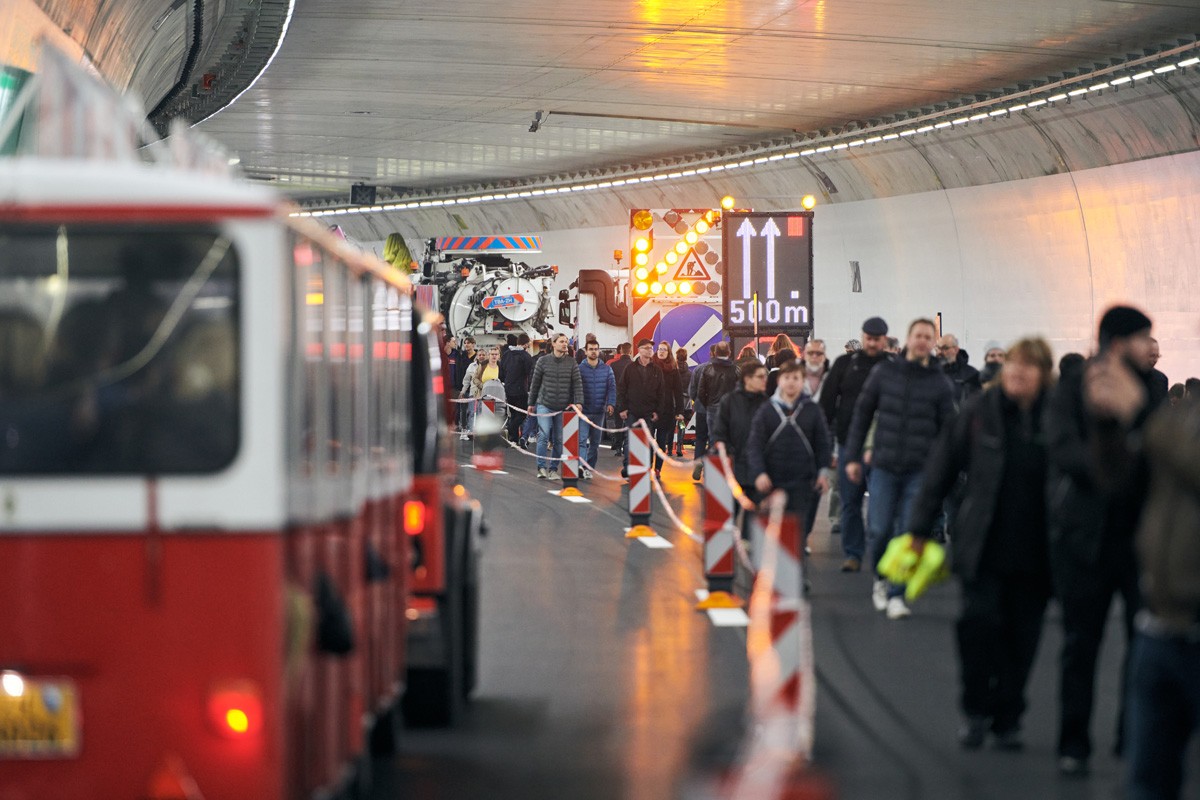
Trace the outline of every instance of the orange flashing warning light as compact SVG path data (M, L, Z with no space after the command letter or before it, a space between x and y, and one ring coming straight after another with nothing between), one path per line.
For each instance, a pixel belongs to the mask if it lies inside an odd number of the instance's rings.
M664 285L664 289L665 293L671 295L675 294L678 288L678 286L674 281L670 281Z
M647 265L649 258L648 254L644 252L639 252L634 256L634 261L639 267Z
M815 196L811 194L807 194L802 197L801 202L801 206L806 210L812 210L818 202Z
M426 506L421 500L409 500L404 503L402 512L403 514L403 525L405 533L410 536L415 536L420 534L424 530L426 523Z
M657 281L651 283L650 288L650 293L656 295L661 294L663 290L662 284Z
M720 204L723 210L729 210L733 208L736 202L732 196L726 195L721 199Z
M232 680L216 684L209 693L207 707L210 721L217 733L227 738L241 738L256 733L261 729L263 721L263 712L261 694L258 688L253 682L246 680Z
M649 239L646 237L639 237L634 243L634 249L639 252L644 253L650 250L651 245Z
M641 209L633 212L631 220L633 227L639 230L648 230L653 224L654 219L652 212L646 209Z
M673 265L679 261L679 255L673 250L666 252L665 258L665 262L669 265Z
M639 296L644 296L648 293L649 289L648 284L644 281L640 281L635 285L634 290L635 294Z
M679 285L679 294L689 294L692 288L692 284L688 281L682 281Z

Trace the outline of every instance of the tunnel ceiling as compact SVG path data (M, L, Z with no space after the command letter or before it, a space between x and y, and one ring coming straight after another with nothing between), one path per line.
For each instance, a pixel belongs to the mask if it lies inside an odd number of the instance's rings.
M299 2L276 60L252 89L201 128L237 152L247 173L303 196L346 195L352 183L421 190L650 161L830 127L1072 69L1089 68L1200 28L1200 11L1193 2L1112 2L1105 0L855 0L595 0L587 4L523 0L451 0L435 4L389 0Z

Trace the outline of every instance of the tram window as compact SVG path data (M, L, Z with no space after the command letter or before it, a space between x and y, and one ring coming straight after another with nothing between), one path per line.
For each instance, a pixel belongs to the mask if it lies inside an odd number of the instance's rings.
M40 226L0 224L0 474L168 474L216 472L230 464L239 447L238 263L230 240L208 227L128 226Z

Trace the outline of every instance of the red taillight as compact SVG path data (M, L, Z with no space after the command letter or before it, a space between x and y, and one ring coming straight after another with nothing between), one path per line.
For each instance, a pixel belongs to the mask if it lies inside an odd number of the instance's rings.
M403 510L403 524L405 532L411 536L416 536L423 532L425 528L426 518L426 508L424 503L419 500L409 500L404 503Z
M151 777L145 796L146 800L204 800L195 781L188 772L183 762L177 755L169 754L164 759Z
M432 387L435 395L440 396L444 393L444 381L443 376L439 375L433 376Z
M225 737L237 739L257 734L261 730L263 722L263 712L261 695L256 685L248 680L222 682L214 686L208 695L207 708L210 723L216 732Z

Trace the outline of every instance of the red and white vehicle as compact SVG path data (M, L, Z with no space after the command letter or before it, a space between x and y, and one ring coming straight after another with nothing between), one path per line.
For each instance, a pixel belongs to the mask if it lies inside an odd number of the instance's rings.
M428 695L408 699L414 707L452 719L461 707L473 668L479 512L438 455L444 432L437 318L413 307L408 279L307 220L293 219L273 193L226 178L137 163L56 158L0 158L0 701L0 800L152 798L305 798L349 792L362 785L371 750L391 746L408 668ZM409 619L418 622L420 665L407 661ZM410 608L413 588L424 596Z

